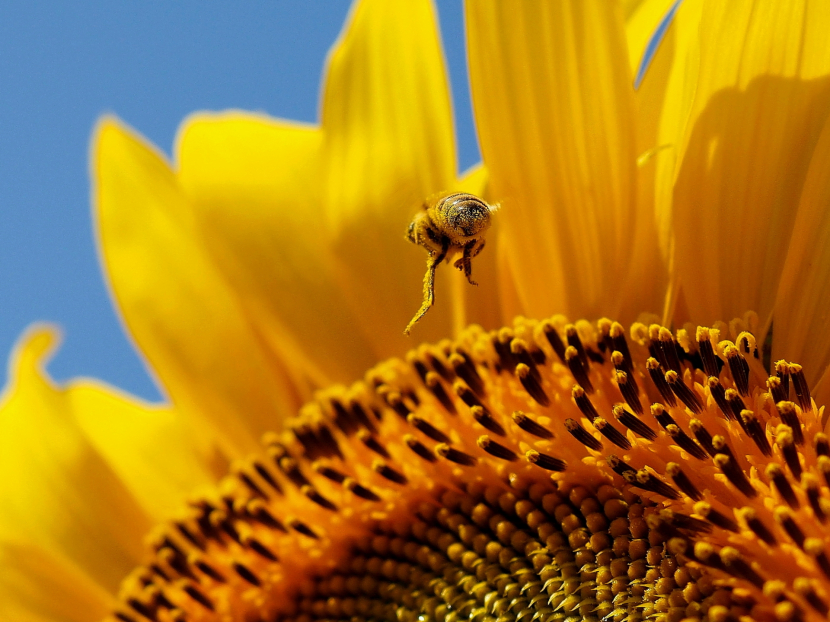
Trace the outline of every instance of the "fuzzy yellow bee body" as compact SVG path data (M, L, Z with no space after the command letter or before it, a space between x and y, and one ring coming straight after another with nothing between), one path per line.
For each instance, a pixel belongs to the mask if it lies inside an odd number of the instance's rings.
M406 327L404 333L408 335L413 327L426 313L434 303L434 282L437 265L452 255L460 255L453 265L462 272L471 284L476 285L471 276L472 258L478 255L484 247L485 243L484 235L491 225L491 214L496 208L474 195L466 193L455 193L439 197L437 200L425 202L421 211L416 214L408 228L406 236L409 241L426 249L429 255L427 261L427 271L424 278L424 298L420 309Z

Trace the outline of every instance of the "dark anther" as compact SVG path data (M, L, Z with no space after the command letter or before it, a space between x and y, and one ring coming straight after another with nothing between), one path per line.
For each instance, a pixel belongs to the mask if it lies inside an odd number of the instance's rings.
M696 419L691 419L689 422L689 427L698 442L710 456L714 457L717 452L712 443L713 438L700 420Z
M660 516L674 527L688 531L699 533L706 533L711 532L712 528L711 524L704 520L678 512L673 511L668 509L660 510Z
M741 396L749 396L749 379L747 373L746 362L743 358L738 348L731 346L727 346L724 350L730 370L732 376L736 387Z
M343 433L349 435L355 432L360 426L360 422L355 418L351 412L347 410L343 404L336 399L329 400L331 407L334 412L334 423Z
M734 389L727 389L724 395L732 414L731 418L737 420L741 427L746 432L744 421L741 417L741 412L746 409L746 407L739 393Z
M761 540L771 546L777 545L777 540L763 522L758 518L755 509L748 507L744 507L740 512L749 529Z
M687 496L696 501L702 499L702 494L688 477L682 470L678 463L670 462L666 466L666 475L671 478L675 485Z
M801 365L795 364L790 364L790 374L792 378L794 391L798 401L803 411L808 411L812 410L812 402L808 384L804 375Z
M466 405L470 407L475 406L483 406L483 404L470 388L462 382L456 381L453 385L453 389Z
M287 526L297 532L310 538L315 539L319 539L316 533L308 526L297 518L291 518L286 521Z
M246 510L248 515L254 520L269 528L285 532L286 530L282 523L275 518L260 500L253 500L247 504Z
M518 457L513 451L497 442L493 440L487 435L482 435L477 440L477 445L484 451L497 458L508 461L515 461Z
M657 438L657 433L648 426L633 414L625 409L622 404L617 404L612 408L612 412L617 420L623 425L634 432L636 434L649 440L653 440Z
M524 388L531 397L541 406L546 407L550 405L550 401L540 382L540 375L537 379L538 373L534 376L533 369L521 362L515 369L515 373Z
M668 371L665 375L666 381L676 396L695 414L700 414L703 410L703 406L700 399L694 391L685 384L679 374L673 371Z
M639 415L643 414L643 408L639 397L637 384L629 376L625 371L616 370L614 376L616 382L621 394L628 405L635 413Z
M548 439L553 438L553 434L548 430L533 420L526 414L520 411L515 411L512 415L512 419L517 426L526 432L540 438Z
M556 354L563 363L565 360L565 346L555 327L548 321L543 323L543 332L548 342Z
M449 361L457 375L479 396L483 398L486 393L483 381L478 373L473 362L463 349L458 348L449 358Z
M731 456L724 453L720 453L713 458L715 464L719 467L730 482L748 498L754 498L758 492L754 489L735 459Z
M450 441L449 437L420 416L414 414L410 414L407 419L410 424L429 438L436 441L436 442L449 443Z
M806 600L825 620L830 609L825 601L818 595L808 579L804 577L798 577L793 582L794 591Z
M696 337L704 371L707 376L718 378L720 370L719 360L716 356L713 349L710 338L709 329L702 327L698 327L696 333Z
M251 490L254 494L263 498L267 498L267 496L246 473L241 471L237 473L237 477Z
M522 339L516 338L511 341L510 345L511 351L519 362L519 364L523 364L527 366L531 375L538 381L541 381L541 376L536 363L533 359L528 349L528 344Z
M197 548L203 551L205 550L205 544L203 540L192 533L184 523L179 522L175 522L174 525L181 535Z
M597 323L597 327L599 335L598 343L601 352L609 354L614 351L613 342L610 334L612 323L608 318L601 318Z
M782 422L791 428L794 442L798 445L803 445L804 439L800 420L797 411L796 406L793 402L783 401L776 404Z
M426 361L432 369L442 377L445 381L450 382L454 379L454 375L453 371L447 368L439 357L427 352L424 356Z
M249 538L246 543L252 550L262 557L270 561L275 562L279 561L277 556L268 548L263 544L254 538Z
M193 585L189 584L183 587L183 590L194 600L198 602L207 609L211 611L216 611L210 599L206 596Z
M710 376L707 380L707 384L710 389L710 392L715 402L726 419L730 420L734 418L731 406L728 403L725 396L725 390L718 378L714 376Z
M301 492L311 501L323 508L332 511L337 511L337 506L329 500L324 497L316 490L312 486L308 485L301 488Z
M673 424L677 424L671 415L662 404L656 403L649 408L652 415L663 428L665 428L669 425Z
M402 438L406 444L416 455L429 462L435 462L436 459L432 452L415 437L412 435L406 435ZM401 484L405 482L397 482ZM392 481L397 481L393 479Z
M632 473L636 478L636 470L625 463L619 457L614 454L612 454L606 457L606 461L613 471L625 478L625 473Z
M669 434L676 445L680 447L692 456L700 460L704 460L708 457L708 453L691 439L680 427L675 424L669 424L666 428L667 433Z
M343 473L335 469L320 463L313 463L312 466L313 470L327 479L339 484L345 480L347 476Z
M794 519L791 511L787 508L781 507L780 506L775 509L774 514L775 519L783 528L790 537L799 547L803 547L805 539L805 535Z
M401 393L394 391L389 391L383 396L387 405L397 414L403 419L405 420L410 413L409 409L404 402Z
M510 342L513 337L513 332L506 328L502 328L498 334L493 336L492 341L494 347L499 357L500 364L503 369L509 370L514 369L518 361L510 349Z
M750 410L743 410L741 413L741 419L744 424L744 429L753 440L757 446L765 456L772 456L772 450L763 428L756 414Z
M666 381L665 375L657 359L651 356L646 362L646 367L649 373L649 375L664 401L674 408L678 404L674 393L671 389Z
M791 428L783 424L776 430L776 437L775 441L781 450L783 456L795 480L801 479L802 470L796 446L794 442L794 436Z
M280 459L278 466L282 471L295 486L300 487L311 484L301 471L295 459L288 457L284 457Z
M821 432L815 434L814 439L815 449L817 457L823 455L826 456L830 456L830 442L826 434Z
M801 485L806 492L808 500L816 518L822 523L827 522L827 515L822 506L821 501L819 485L817 478L812 473L806 473L802 475Z
M238 562L233 562L233 568L239 576L251 584L257 587L261 587L261 583L258 578L252 571L242 564Z
M822 473L824 477L825 483L830 488L830 457L824 455L820 455L817 459L816 463L819 469Z
M664 358L667 364L667 369L673 370L679 374L682 373L680 362L677 352L677 344L671 332L666 327L660 327L658 337L658 347L663 353Z
M830 560L824 550L824 542L822 538L810 537L805 540L803 548L806 553L814 558L825 577L830 578Z
M368 488L360 484L352 478L348 478L343 483L344 487L355 495L366 500L376 502L382 499L374 492Z
M367 430L362 430L358 432L358 439L361 440L366 447L375 453L385 458L389 459L389 454L385 447Z
M430 370L428 368L424 362L419 357L416 351L412 350L407 353L406 358L407 362L415 369L422 382L426 383L426 377Z
M263 480L267 482L277 493L282 493L282 488L278 483L273 477L270 471L263 465L258 462L254 461L253 466L255 470Z
M565 469L565 462L559 459L537 451L535 450L528 450L525 455L527 461L543 469L553 471L560 472Z
M397 484L403 485L408 483L408 479L401 473L381 461L375 461L372 466L373 470L386 479ZM424 458L430 461L435 461L435 457L430 454L430 458ZM416 439L412 439L421 447L424 447ZM409 448L413 448L411 444Z
M636 472L635 480L632 484L645 490L651 491L673 500L679 499L680 495L676 490L650 473L646 469L642 469Z
M613 350L619 351L623 356L624 371L631 374L632 366L631 367L632 360L629 348L625 336L625 331L622 325L617 322L613 322L610 331L610 335L613 346Z
M785 394L781 380L776 376L772 376L767 379L766 384L769 392L772 396L774 403L787 400L787 395Z
M429 372L425 383L427 387L433 395L449 414L457 414L457 410L455 404L448 394L443 385L438 374L434 372Z
M590 363L583 344L574 325L570 324L565 327L566 338L569 346L575 349L583 366L587 372L590 368Z
M765 471L766 476L770 479L780 495L791 508L796 509L800 506L794 491L787 478L781 466L776 463L770 463L767 467Z
M597 417L592 423L595 428L608 440L622 449L627 450L631 449L631 444L624 434L612 426L608 421L601 417Z
M218 571L205 561L203 560L198 560L195 564L198 569L206 575L215 581L221 583L225 583L226 581L225 577Z
M579 385L575 385L572 390L572 396L576 405L584 416L590 421L594 421L599 415L583 388Z
M596 451L600 451L602 448L602 443L581 426L577 421L571 418L567 418L564 423L565 427L572 436L578 441L587 447Z
M721 560L727 572L732 574L737 577L745 579L760 589L763 587L764 581L761 577L741 555L737 549L728 546L722 548L719 554Z
M707 502L701 501L694 505L694 511L701 516L713 524L726 530L736 533L739 531L738 525L730 518L715 509Z
M785 395L789 396L790 374L790 366L785 360L780 360L775 363L776 378L777 376L781 382L782 389Z
M132 598L127 600L127 605L131 607L135 611L141 615L151 620L155 620L157 619L154 612L147 606L142 603L136 599Z
M500 436L505 436L506 432L500 423L496 421L488 410L482 406L477 405L471 407L470 411L476 422L486 429Z
M582 386L587 393L593 393L594 389L592 384L588 376L588 369L583 363L577 351L573 346L569 346L566 350L565 355L565 361L571 373L578 384Z
M463 466L473 466L477 463L476 458L466 453L456 449L446 444L438 444L435 448L435 454L450 461Z

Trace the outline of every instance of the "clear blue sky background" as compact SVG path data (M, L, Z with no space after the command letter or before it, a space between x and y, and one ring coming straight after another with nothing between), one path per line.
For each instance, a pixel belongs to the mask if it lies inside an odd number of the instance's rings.
M146 399L159 399L159 393L121 327L106 290L96 255L89 209L88 140L95 121L104 112L114 112L169 154L179 122L191 111L236 108L262 111L275 116L311 122L317 121L319 86L326 54L341 29L351 3L344 0L305 0L219 3L192 0L160 1L119 0L111 1L28 0L2 3L0 14L0 357L6 358L18 336L31 323L42 319L60 324L66 340L48 370L59 380L77 376L96 377ZM479 160L468 91L461 0L439 0L438 9L453 91L459 147L459 168L465 169Z

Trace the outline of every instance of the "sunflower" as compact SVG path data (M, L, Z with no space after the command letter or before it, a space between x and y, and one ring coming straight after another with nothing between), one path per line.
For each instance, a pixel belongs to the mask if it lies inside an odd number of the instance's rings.
M821 423L828 392L827 270L830 265L830 49L826 44L830 9L810 3L574 2L512 4L473 0L466 7L470 77L484 166L457 177L450 104L434 12L429 2L358 1L327 65L320 126L305 126L241 112L193 115L181 128L174 165L117 119L102 119L93 138L94 200L102 260L126 325L170 399L167 405L150 405L89 380L57 386L42 369L59 336L53 327L33 326L14 351L2 407L3 501L0 512L0 609L5 620L120 620L126 622L205 620L666 620L818 620L830 613L830 443ZM423 197L462 190L502 204L474 269L481 287L470 288L461 274L439 274L436 307L413 329L420 346L401 334L419 303L424 256L402 236Z

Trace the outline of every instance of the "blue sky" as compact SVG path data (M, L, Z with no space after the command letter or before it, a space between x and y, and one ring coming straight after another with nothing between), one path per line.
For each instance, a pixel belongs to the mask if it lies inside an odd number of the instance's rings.
M179 122L191 111L235 108L262 111L278 117L316 122L320 79L326 54L340 31L351 3L343 0L248 2L145 1L131 0L84 2L29 0L0 6L0 319L0 356L6 357L23 330L34 321L51 321L63 327L65 342L48 369L58 381L77 376L96 377L145 399L159 399L159 392L146 373L143 362L124 333L107 293L96 254L89 209L88 142L95 120L103 113L115 113L169 154ZM438 1L443 39L451 76L459 146L460 170L479 161L468 91L461 0Z

